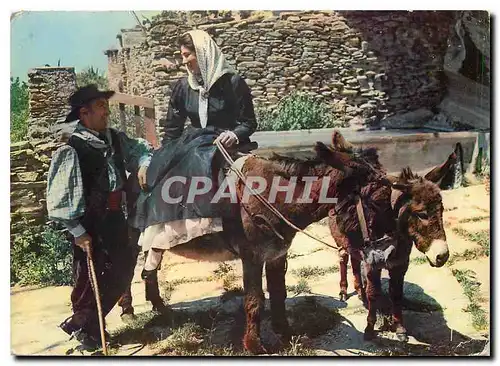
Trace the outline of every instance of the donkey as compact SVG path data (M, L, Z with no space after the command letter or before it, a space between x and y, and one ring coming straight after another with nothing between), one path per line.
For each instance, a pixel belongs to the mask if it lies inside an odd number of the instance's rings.
M443 222L443 208L440 190L436 183L443 178L456 161L456 154L452 153L444 164L433 169L423 177L414 174L409 167L404 169L398 177L386 176L393 185L389 186L380 181L371 182L361 189L360 196L367 226L372 240L380 239L385 235L394 239L395 249L387 260L387 267L390 276L389 291L392 302L392 329L400 340L407 341L406 329L403 325L402 308L404 277L408 268L412 242L419 251L425 254L431 267L442 267L448 259L449 253ZM340 267L340 299L344 302L347 298L347 266L350 254L355 289L361 300L368 302L367 326L364 333L365 339L372 339L375 335L374 326L376 321L377 299L381 293L381 267L368 263L363 256L363 241L355 203L352 199L338 204L347 206L340 213L337 208L329 212L329 225L332 236L339 247ZM333 149L340 152L347 152L354 155L386 173L379 161L376 149L354 149L339 132L335 131L332 138ZM363 263L366 277L364 282L361 277L361 263Z
M262 274L265 263L266 278L270 299L273 330L288 340L291 334L285 311L286 288L285 283L286 255L297 232L273 214L254 196L250 196L246 203L241 200L246 188L242 181L237 180L236 191L239 199L234 216L223 218L223 232L202 236L167 250L171 254L204 261L220 261L241 258L243 267L244 305L246 316L246 327L243 339L244 348L254 354L267 352L260 341L260 318L265 299L262 287ZM280 186L287 185L298 176L292 196L285 191L278 192L272 205L298 228L303 229L309 225L326 217L335 204L320 202L324 187L329 198L339 197L339 192L349 192L349 188L364 184L368 181L378 177L378 172L366 164L351 162L349 167L345 166L345 154L333 151L325 145L318 142L315 147L316 158L306 161L276 156L271 159L248 155L243 163L238 159L235 164L241 164L241 171L245 177L261 177L269 184L261 196L270 197L270 183L277 177L281 177ZM318 179L307 188L300 178L312 175ZM301 201L309 189L309 202Z

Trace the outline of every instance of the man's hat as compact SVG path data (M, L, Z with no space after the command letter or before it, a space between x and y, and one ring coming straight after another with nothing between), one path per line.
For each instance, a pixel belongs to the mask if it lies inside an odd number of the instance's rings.
M79 119L79 110L90 102L97 99L103 98L108 99L116 93L110 90L106 91L99 91L96 84L91 84L80 88L69 97L69 103L72 108L70 112L67 116L64 122L71 122Z

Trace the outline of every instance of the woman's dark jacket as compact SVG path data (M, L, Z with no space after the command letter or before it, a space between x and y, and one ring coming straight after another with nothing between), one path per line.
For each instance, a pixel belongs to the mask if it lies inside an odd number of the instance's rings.
M228 73L219 78L209 91L207 127L212 126L219 129L233 131L241 143L249 142L249 136L255 132L257 125L250 89L244 80L240 75ZM187 117L191 122L191 126L201 128L198 111L199 92L189 87L187 77L183 77L177 81L173 88L166 118L160 121L160 126L164 126L164 135L163 144L167 141L177 138L182 134Z

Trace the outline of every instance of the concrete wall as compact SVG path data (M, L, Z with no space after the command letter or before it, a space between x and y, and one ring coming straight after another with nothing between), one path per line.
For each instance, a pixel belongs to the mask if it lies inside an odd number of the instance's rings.
M478 138L478 132L456 132L434 133L408 130L374 131L354 131L347 129L338 129L348 141L359 147L376 147L379 153L380 160L389 173L399 173L403 167L409 166L416 172L426 171L437 165L442 164L453 151L457 142L461 143L464 155L465 170L473 160L473 154ZM252 136L252 140L257 142L259 146L255 153L264 156L268 156L273 152L305 158L313 156L313 147L317 140L330 145L334 129L319 129L306 132L302 131L274 132L257 132Z

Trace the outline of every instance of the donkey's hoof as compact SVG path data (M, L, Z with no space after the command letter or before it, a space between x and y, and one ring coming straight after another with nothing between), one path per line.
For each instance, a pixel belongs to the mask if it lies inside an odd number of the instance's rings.
M347 301L347 294L345 293L340 293L339 295L340 301L345 302Z
M366 327L364 333L364 340L369 341L373 340L376 336L376 333L374 329Z
M253 354L264 354L268 353L266 349L263 346L261 342L258 338L250 337L245 336L243 342L244 349Z
M407 343L409 339L405 330L403 331L396 331L396 337L398 341Z

